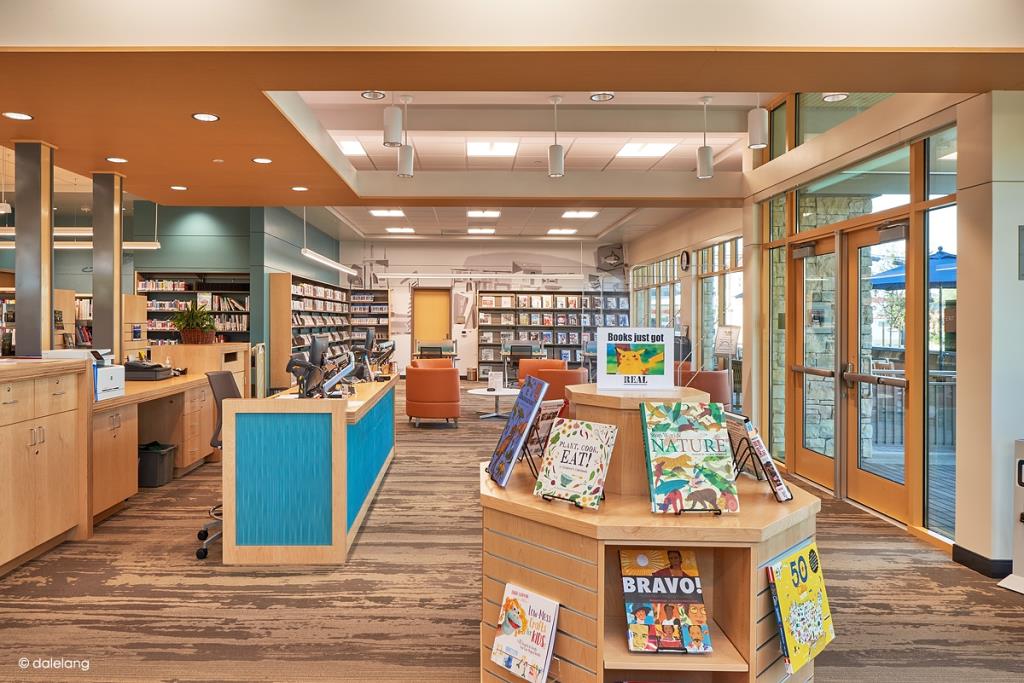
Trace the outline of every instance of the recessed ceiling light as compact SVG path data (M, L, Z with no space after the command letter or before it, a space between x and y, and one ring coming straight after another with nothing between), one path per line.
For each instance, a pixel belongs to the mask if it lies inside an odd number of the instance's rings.
M185 191L188 189L187 186L181 185L173 185L169 188L174 191Z
M368 212L375 217L405 217L404 211L400 209L372 209Z
M213 163L220 164L224 163L224 160L219 158L216 158L212 160Z
M501 210L467 210L467 217L472 218L499 218L501 214Z
M361 143L357 140L343 140L338 142L340 148L343 154L347 156L366 156L367 154L365 149Z
M598 215L599 211L589 210L567 210L562 214L562 218L567 219L589 219Z
M676 143L641 143L631 142L624 145L616 154L617 157L639 157L650 158L663 157L676 146Z
M368 100L381 100L386 96L385 92L377 90L368 90L361 93L361 97Z
M553 235L572 235L577 233L577 228L549 228L546 234Z
M394 234L407 234L414 233L415 229L412 227L386 227L386 232Z
M25 113L17 112L3 112L2 115L9 119L20 121L28 121L34 118L30 115Z
M192 118L198 121L203 122L214 122L218 121L220 117L218 115L210 113L193 113Z
M303 192L308 191L308 188L304 186L294 186L290 189L297 192Z
M589 96L591 101L598 102L605 102L613 100L615 96L615 92L606 91L601 92L592 92Z
M822 101L832 103L843 101L849 97L849 92L827 92L822 94Z
M467 229L467 232L470 234L487 235L496 233L494 228L480 227L472 227Z
M256 157L252 158L252 162L258 164L268 164L272 163L272 159L263 157Z
M511 157L515 156L518 146L518 142L501 142L471 141L467 143L466 150L467 156L474 157Z
M127 159L120 157L107 157L106 160L111 163L122 164L127 163Z

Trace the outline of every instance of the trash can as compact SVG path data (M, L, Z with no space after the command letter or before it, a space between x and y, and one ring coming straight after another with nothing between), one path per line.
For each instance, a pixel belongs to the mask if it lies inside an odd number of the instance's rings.
M171 481L173 477L174 461L176 446L172 444L164 444L155 441L139 446L138 485L142 487L160 487Z
M467 371L467 381L473 382L478 381L478 368L468 368Z

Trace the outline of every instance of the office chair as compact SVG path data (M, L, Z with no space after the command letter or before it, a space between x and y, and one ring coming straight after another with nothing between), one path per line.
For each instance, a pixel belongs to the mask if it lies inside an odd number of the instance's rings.
M241 394L231 371L215 371L206 373L213 394L217 410L217 419L210 445L218 449L222 448L223 399L241 398ZM202 546L196 550L196 557L201 560L207 558L209 546L221 537L223 532L223 502L215 505L208 510L212 521L204 525L197 534L197 538L202 542ZM220 528L211 535L211 530Z

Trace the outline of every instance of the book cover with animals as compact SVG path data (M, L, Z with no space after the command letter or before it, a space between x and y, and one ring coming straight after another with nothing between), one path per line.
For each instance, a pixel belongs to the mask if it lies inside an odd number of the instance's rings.
M712 653L712 645L707 613L694 551L674 548L626 548L619 550L623 593L627 625L627 647L632 652L671 652L683 654Z
M649 478L652 512L676 514L687 511L706 511L739 512L739 502L732 452L726 427L723 405L719 403L658 403L646 402L641 404L641 421L644 431L644 442Z
M672 331L659 328L633 328L611 329L604 327L597 329L598 375L597 385L599 389L638 390L669 390L674 384L672 356L673 352Z
M547 679L556 631L559 603L512 584L506 584L491 653L491 661L517 676L533 683L544 683Z
M512 408L487 469L491 479L502 487L506 486L516 463L519 459L530 429L535 419L548 387L547 383L530 376L525 381Z
M766 567L779 629L781 645L788 673L794 673L819 654L835 636L822 570L820 556L815 542L808 540Z
M534 492L537 496L561 499L585 508L598 509L603 494L606 475L617 435L617 426L593 422L559 418L551 428Z

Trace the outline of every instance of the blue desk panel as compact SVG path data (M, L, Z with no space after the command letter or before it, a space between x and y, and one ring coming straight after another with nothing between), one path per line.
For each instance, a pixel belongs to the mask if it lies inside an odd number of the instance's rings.
M391 388L359 421L348 425L347 432L347 484L346 529L350 530L369 492L394 445L394 388Z
M235 424L236 444L235 466L236 486L236 543L240 546L303 546L330 545L332 540L332 462L331 415L324 413L238 413Z

